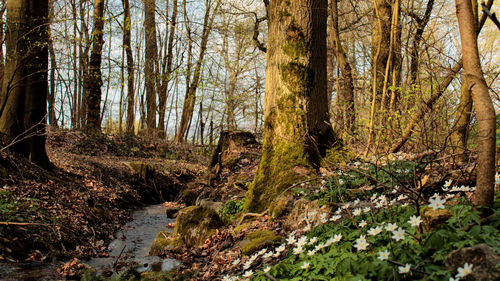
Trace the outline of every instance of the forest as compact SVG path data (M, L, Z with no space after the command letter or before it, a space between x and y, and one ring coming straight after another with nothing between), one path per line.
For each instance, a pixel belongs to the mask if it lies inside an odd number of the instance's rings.
M500 23L495 13L500 10L500 1L453 0L0 0L0 280L131 280L267 280L500 280Z

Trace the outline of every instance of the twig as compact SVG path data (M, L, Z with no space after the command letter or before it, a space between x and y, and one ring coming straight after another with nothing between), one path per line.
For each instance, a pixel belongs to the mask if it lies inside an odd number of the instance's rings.
M483 8L483 12L489 17L496 26L500 29L500 23L496 17L495 13L491 13L491 12L483 1L481 4L482 8Z
M116 267L118 262L124 251L126 247L126 244L125 244L122 249L120 253L116 258L113 264L113 270L117 271L116 270Z
M264 277L265 276L273 281L277 281L279 280L271 276L267 273L264 273Z
M35 223L30 223L12 222L0 222L0 225L5 225L10 226L8 225L25 226L34 225L41 226L52 227L57 226L61 226L59 225L53 224Z

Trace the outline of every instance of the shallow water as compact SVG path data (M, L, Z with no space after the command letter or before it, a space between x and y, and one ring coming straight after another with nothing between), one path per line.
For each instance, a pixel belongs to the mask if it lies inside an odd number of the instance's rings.
M93 258L88 261L82 261L93 267L100 273L113 271L113 266L117 260L129 262L137 262L139 265L138 271L164 271L169 270L180 264L179 261L171 259L164 259L154 256L149 256L149 251L153 241L159 231L172 231L172 229L167 228L167 224L175 221L167 218L163 205L152 205L136 211L132 212L132 221L128 222L116 235L118 238L113 241L108 245L109 257L103 258ZM63 262L44 263L38 262L36 263L0 263L0 280L18 281L45 280L54 280L58 279L55 274L56 270Z

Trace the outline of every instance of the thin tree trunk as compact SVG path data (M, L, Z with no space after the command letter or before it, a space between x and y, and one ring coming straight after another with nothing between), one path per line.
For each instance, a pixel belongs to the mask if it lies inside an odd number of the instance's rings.
M161 88L159 92L159 123L158 128L161 133L166 133L165 123L166 103L168 97L167 92L169 83L172 78L173 62L173 50L174 40L176 28L178 9L178 0L173 0L173 9L171 18L170 23L170 30L168 38L167 49L167 57L166 70L164 74L162 79Z
M145 76L146 98L147 113L146 122L148 134L154 134L156 127L156 114L157 110L156 97L156 87L155 83L157 76L157 61L158 51L156 33L156 26L155 15L156 9L155 0L144 0L145 18L144 24L145 30L146 47L145 50L145 66L144 70Z
M470 0L456 0L456 8L461 40L463 59L464 74L467 84L470 88L473 101L475 105L478 124L478 151L477 170L476 191L474 201L474 205L479 206L492 207L494 196L495 163L496 121L495 111L481 67L479 52L477 44L477 35L476 20L474 17L472 5Z
M55 97L56 83L55 79L57 68L57 64L55 52L52 37L51 30L50 32L50 25L47 29L48 35L48 44L50 59L50 89L48 95L48 119L49 123L52 127L57 128L58 126L55 111ZM52 23L54 16L54 9L53 4L54 0L49 0L49 18Z
M178 143L182 142L186 133L189 124L192 118L196 97L196 92L199 82L201 74L201 66L202 66L205 54L207 48L208 38L211 31L216 12L217 12L221 3L221 0L217 0L215 8L211 11L210 7L209 2L206 2L206 10L204 19L203 28L200 47L200 53L195 68L192 80L187 89L184 101L180 124L175 137L174 141Z
M126 55L127 61L127 108L126 131L129 135L134 133L134 126L135 116L134 112L135 106L135 92L134 85L135 81L134 74L134 66L133 53L131 43L131 26L130 7L129 0L122 0L124 10L123 37L123 43Z
M103 35L104 27L104 0L95 0L94 5L94 14L93 19L94 25L92 37L92 49L89 63L88 72L84 79L85 95L87 99L86 129L93 132L99 132L101 125L100 111L102 78L101 69L102 55L102 51L104 43Z

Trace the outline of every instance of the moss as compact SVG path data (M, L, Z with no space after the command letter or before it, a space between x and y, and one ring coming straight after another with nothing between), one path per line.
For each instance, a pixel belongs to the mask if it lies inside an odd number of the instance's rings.
M291 62L286 64L280 64L279 68L281 79L287 87L289 91L296 95L305 96L308 89L312 87L313 77L314 77L313 72L310 68L300 63L295 62Z
M148 180L155 170L154 166L148 163L138 161L136 162L130 162L128 163L130 168L139 175L142 179L147 180Z
M180 236L184 243L189 247L202 244L205 240L215 233L216 229L222 227L224 224L216 212L210 209L197 206L191 206L180 211L177 217L174 232L175 234Z
M286 31L286 41L282 48L283 52L289 57L293 60L297 60L301 57L305 57L308 53L309 45L305 39L305 37L303 33L297 25L293 21L288 27Z
M250 255L262 248L274 244L282 239L281 237L274 234L274 232L267 230L260 230L250 233L244 238L242 246L242 254L246 255Z
M171 232L164 231L160 231L157 235L153 242L151 247L149 253L152 256L158 256L164 253L165 250L170 246L172 246L170 242L174 239L168 239L172 236Z
M141 273L141 280L144 281L179 281L190 280L198 273L195 271L183 271L178 267L171 270L163 272L145 272Z
M345 164L352 162L355 158L356 160L356 155L352 152L343 148L338 145L336 146L326 150L326 155L323 160L321 164L321 166L326 167L330 166L332 163L336 164L347 165Z
M421 216L423 220L423 228L424 232L428 232L435 228L437 226L444 223L450 218L454 215L447 209L442 209L434 210L430 207L426 207L420 210L420 212Z
M272 203L269 207L269 214L271 218L275 219L284 214L286 210L290 204L293 200L293 197L287 196L282 196L276 201Z
M233 230L234 234L238 235L243 230L250 227L251 225L251 223L244 223L240 225L239 225Z

